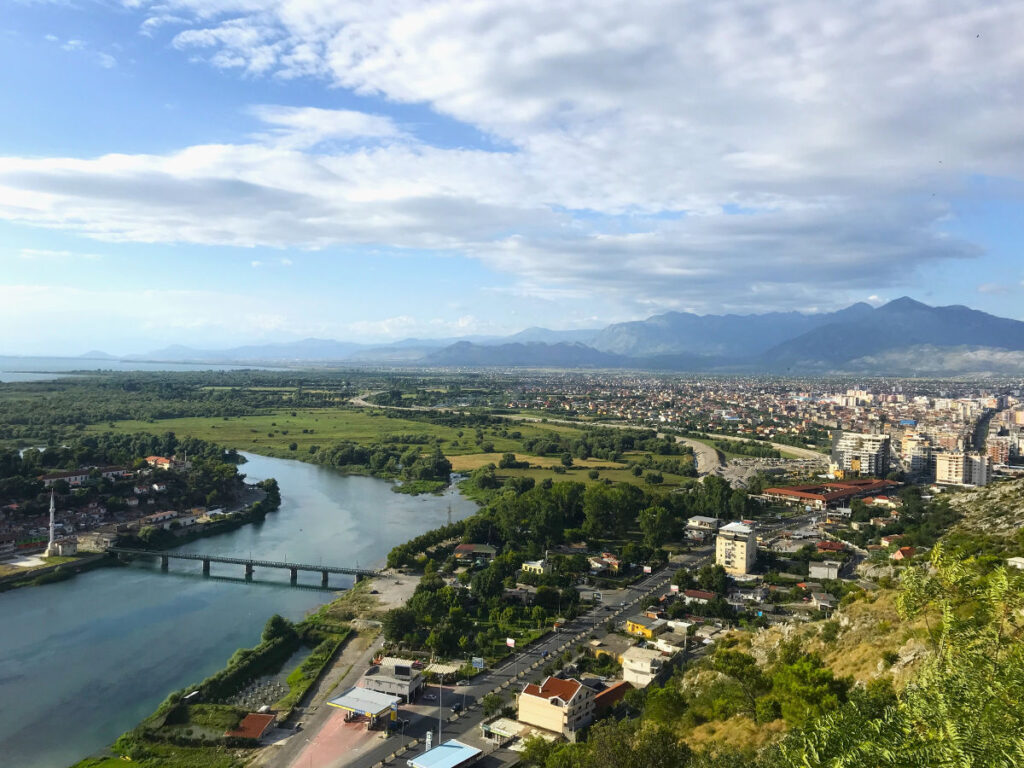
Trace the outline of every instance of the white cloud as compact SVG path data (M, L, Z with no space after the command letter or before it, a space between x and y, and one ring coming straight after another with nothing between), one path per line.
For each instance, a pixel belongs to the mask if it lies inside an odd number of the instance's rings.
M394 139L403 135L390 118L349 110L334 110L315 108L303 108L268 105L252 107L252 113L262 122L272 128L268 132L255 134L255 138L266 140L273 145L287 149L298 149L309 148L328 140L348 141L358 139Z
M259 105L252 112L264 125L249 143L187 147L165 155L109 155L91 160L0 158L0 217L116 240L317 247L335 244L378 245L463 252L521 279L515 289L545 297L628 297L638 305L718 308L726 297L741 308L824 306L892 287L938 260L977 256L978 248L942 232L966 178L982 175L1024 180L1024 103L1018 92L1024 73L1024 5L959 1L938 7L924 0L875 0L845 5L783 0L675 4L641 0L550 4L541 0L340 3L306 0L138 0L149 35L173 24L173 45L216 66L273 78L315 77L370 98L426 105L493 138L504 152L442 148L422 144L385 116L348 111Z
M79 260L83 259L88 260L97 260L103 258L102 254L88 253L84 253L66 250L53 250L41 249L23 248L18 251L18 257L24 260L39 261L60 261Z

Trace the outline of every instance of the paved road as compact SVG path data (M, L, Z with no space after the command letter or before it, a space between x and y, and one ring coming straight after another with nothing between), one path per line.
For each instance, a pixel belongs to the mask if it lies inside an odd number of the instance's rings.
M626 613L636 609L639 604L664 592L678 568L697 568L711 560L712 547L703 547L688 554L657 572L618 592L619 599L612 605L599 605L568 623L560 631L551 633L475 679L467 686L429 686L428 694L439 698L425 707L422 699L416 706L403 708L399 714L408 720L404 735L394 735L386 739L375 736L356 756L340 754L330 768L371 768L392 755L405 743L417 738L421 744L397 758L396 765L423 751L422 743L427 731L433 731L436 745L439 713L442 725L442 740L458 738L483 747L479 726L484 718L480 704L483 697L492 691L517 692L522 684L541 675L539 670L566 647L588 642L591 635L601 638L607 635L606 624L609 620L620 621ZM300 748L308 741L315 741L317 732L331 716L341 716L332 710L307 719L305 730L295 738L296 746L290 749L283 745L265 764L271 766L302 768ZM481 766L510 764L519 758L517 753L497 749ZM456 716L450 709L457 702L462 703L466 711Z
M793 454L801 458L815 460L827 463L829 459L828 455L810 449L793 446L787 444L771 442L770 445L775 449ZM732 440L733 441L750 439L742 436L707 433L708 437L714 439Z

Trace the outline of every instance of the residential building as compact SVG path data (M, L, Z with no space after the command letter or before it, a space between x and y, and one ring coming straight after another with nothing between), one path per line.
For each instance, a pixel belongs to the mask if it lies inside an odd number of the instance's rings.
M688 538L693 540L704 541L717 532L719 525L719 519L705 516L694 516L688 519L685 533Z
M517 719L521 722L564 736L571 741L575 741L580 731L592 722L595 710L594 694L592 690L575 679L565 679L549 676L539 685L527 684L518 698L517 709Z
M969 485L982 486L987 485L989 472L989 460L988 455L960 452L935 453L936 467L936 482L940 484Z
M733 522L720 529L716 538L716 563L724 567L727 573L738 575L745 575L752 572L756 562L757 546L756 536L752 528L741 523Z
M852 473L870 476L883 477L889 472L890 462L890 439L889 435L836 431L833 441L831 459L846 476Z
M715 599L716 595L714 592L694 589L687 589L683 591L682 598L687 605L694 603L699 604L705 604Z
M895 561L902 561L911 559L915 553L915 548L910 546L903 546L891 554L891 559Z
M659 650L646 648L632 647L623 654L622 663L624 680L639 688L645 687L653 681L661 671L666 658Z
M667 629L667 624L664 619L656 618L652 618L643 614L637 614L626 619L625 625L625 629L627 633L648 639L652 639L657 634Z
M608 709L618 703L629 691L634 689L634 686L625 681L617 681L595 694L595 711L600 712Z
M547 559L543 559L539 560L522 562L521 569L524 573L529 573L537 575L544 575L550 573L551 568L550 563Z
M841 562L828 560L821 562L809 562L809 578L816 579L834 580L838 578Z

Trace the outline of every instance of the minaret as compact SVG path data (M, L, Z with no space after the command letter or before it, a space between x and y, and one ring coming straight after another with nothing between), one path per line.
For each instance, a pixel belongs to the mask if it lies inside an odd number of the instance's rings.
M57 554L55 543L55 501L54 492L51 488L51 493L49 513L50 517L49 522L49 541L46 549L45 556L49 557Z

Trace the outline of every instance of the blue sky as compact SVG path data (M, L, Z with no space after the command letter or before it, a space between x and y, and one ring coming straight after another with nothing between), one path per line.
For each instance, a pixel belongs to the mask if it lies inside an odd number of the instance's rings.
M20 0L6 4L0 28L0 318L8 329L0 354L74 354L97 348L125 354L177 343L209 347L317 336L368 341L510 333L532 325L562 328L594 327L668 310L700 312L824 311L864 299L876 303L906 294L933 304L960 303L1024 320L1024 63L1018 53L1024 19L1019 3L871 2L847 6L797 2L639 3L446 2L342 3L313 0Z

